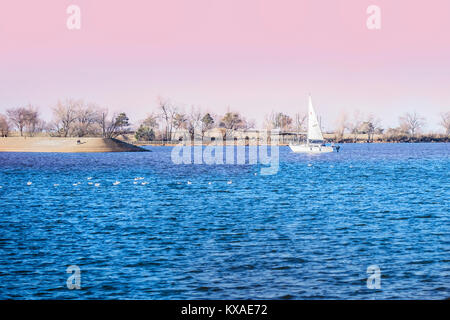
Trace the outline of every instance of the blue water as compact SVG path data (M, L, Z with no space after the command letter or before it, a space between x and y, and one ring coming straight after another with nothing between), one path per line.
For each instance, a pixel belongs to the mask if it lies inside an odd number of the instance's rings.
M169 147L149 147L153 152L143 153L71 154L17 153L0 153L0 295L2 299L338 299L441 299L450 297L450 178L450 144L344 144L340 153L310 156L291 153L288 147L280 147L280 168L277 175L260 176L260 165L173 165ZM69 290L66 285L68 265L77 265L81 270L81 290ZM381 289L367 289L367 267L377 265L381 270ZM88 184L87 177L100 184L99 188ZM137 184L133 184L134 177L145 177ZM117 179L122 184L112 186Z

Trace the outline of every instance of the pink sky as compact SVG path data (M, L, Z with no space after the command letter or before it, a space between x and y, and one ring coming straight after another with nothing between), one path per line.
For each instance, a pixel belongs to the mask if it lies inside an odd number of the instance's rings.
M450 1L446 0L200 0L38 0L4 0L0 8L0 114L10 107L31 103L39 106L44 118L51 119L51 107L60 99L71 97L92 101L116 111L125 110L135 123L156 108L156 96L161 95L189 108L194 105L216 113L224 113L228 108L239 111L261 124L265 114L276 109L291 114L306 110L308 92L312 93L314 102L326 128L332 128L340 113L345 110L351 115L357 109L366 114L372 113L382 118L384 126L396 126L398 116L407 111L415 111L427 116L428 130L441 130L438 125L440 112L450 111ZM75 3L81 8L82 30L71 31L66 28L66 7ZM368 5L377 5L381 8L382 20L381 30L368 30L366 26Z

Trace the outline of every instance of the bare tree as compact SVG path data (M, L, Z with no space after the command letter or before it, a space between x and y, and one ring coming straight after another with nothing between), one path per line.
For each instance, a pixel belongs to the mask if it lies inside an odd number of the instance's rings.
M265 119L265 126L266 130L279 129L283 131L288 131L292 129L292 125L293 121L291 117L281 112L274 112L272 111Z
M359 128L360 128L362 123L363 123L362 117L363 117L360 111L358 110L356 110L353 115L353 117L351 121L347 122L347 125L350 132L351 133L353 134L353 141L356 142L359 132Z
M98 126L101 122L102 115L102 111L99 107L94 104L89 104L87 105L81 104L76 112L76 119L73 126L73 134L79 137L82 137L88 135L95 135L98 131Z
M33 136L37 133L43 131L46 124L44 123L46 122L41 119L40 118L38 109L30 105L27 108L27 113L25 129L29 136Z
M269 114L266 114L264 118L263 127L263 128L267 130L271 130L274 129L273 124L273 120L272 122L274 112L273 111Z
M293 122L294 129L297 133L303 131L305 131L306 128L305 127L307 118L307 114L296 113L294 117L294 124Z
M27 128L27 132L30 137L34 136L38 133L43 132L45 129L46 131L47 126L46 122L38 117L36 118L32 118L26 128Z
M7 137L9 134L10 129L10 125L8 120L6 116L2 114L0 114L0 136L3 137Z
M175 116L177 113L177 108L171 104L169 100L167 100L160 97L158 99L159 108L160 112L159 116L163 121L164 125L164 129L163 140L167 141L172 139L172 135L173 127Z
M274 120L273 118L275 128L278 128L283 131L287 131L291 128L292 122L292 118L289 116L280 112L276 114Z
M7 110L7 114L11 122L16 126L19 131L22 137L25 130L29 135L32 136L36 133L42 130L45 124L39 117L39 110L31 105L26 106L28 107L21 107L9 109Z
M9 119L14 126L19 130L20 136L23 136L23 131L27 123L28 119L28 112L27 108L23 107L18 107L16 108L12 108L7 110L7 115Z
M379 119L374 117L373 115L369 115L366 120L362 122L357 130L358 134L367 134L368 138L367 140L368 142L372 142L374 137L375 132L380 129L379 124Z
M256 124L254 119L247 119L243 118L243 122L242 129L244 130L248 130L254 128L255 128Z
M100 121L100 125L102 133L102 137L106 138L106 132L108 124L107 116L108 114L108 109L104 108L105 109L101 110Z
M415 112L413 113L407 113L403 116L399 117L400 127L413 137L414 137L417 132L422 128L425 123L425 118L419 115Z
M348 116L346 112L342 112L339 117L336 123L335 138L336 141L340 141L344 138L345 130L348 129L349 125L348 124Z
M65 102L58 101L57 105L53 109L53 117L54 115L53 123L55 128L57 132L60 136L65 137L69 136L72 132L74 128L74 125L78 118L79 112L83 104L82 100L67 99Z
M440 121L441 126L443 126L445 130L447 135L450 135L450 110L449 112L443 113L441 113L441 123Z
M187 116L185 125L186 124L185 128L188 130L191 140L192 141L196 140L195 139L195 135L196 131L201 131L202 137L200 138L204 138L203 137L202 118L201 111L192 107L190 112Z
M358 133L363 134L367 134L367 142L369 142L373 141L373 135L375 131L375 128L373 124L369 121L363 121L357 131Z

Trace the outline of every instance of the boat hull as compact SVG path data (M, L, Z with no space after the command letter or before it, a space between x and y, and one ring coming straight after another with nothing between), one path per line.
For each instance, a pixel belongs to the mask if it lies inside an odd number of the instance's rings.
M334 151L333 147L329 146L324 146L317 144L312 144L306 145L308 144L303 144L301 145L289 145L289 146L294 153L310 153L314 154L329 153Z

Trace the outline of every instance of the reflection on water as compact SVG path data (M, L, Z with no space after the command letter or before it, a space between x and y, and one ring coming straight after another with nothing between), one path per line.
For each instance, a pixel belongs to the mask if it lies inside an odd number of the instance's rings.
M260 167L252 165L173 165L170 160L170 147L153 147L151 153L57 154L0 153L0 298L143 299L239 299L243 298L384 299L442 299L450 296L450 236L449 195L450 144L344 144L339 153L310 156L291 153L288 147L280 148L280 168L278 174L271 176L258 175ZM367 267L377 264L381 269L381 290L371 290L366 287ZM66 268L72 264L81 268L81 290L68 290Z

